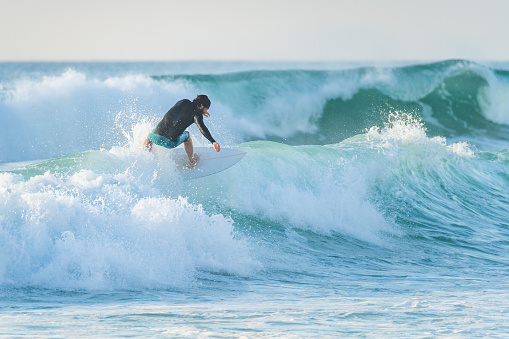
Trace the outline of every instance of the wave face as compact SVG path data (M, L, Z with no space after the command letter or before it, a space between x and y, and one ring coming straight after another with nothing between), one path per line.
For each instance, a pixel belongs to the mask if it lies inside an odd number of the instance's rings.
M381 278L389 286L396 286L403 276L425 289L446 286L445 276L464 280L468 288L496 288L503 285L509 250L509 96L509 71L466 61L448 61L439 63L393 67L351 67L305 70L288 67L236 65L231 73L213 64L192 73L193 64L0 64L0 273L0 285L68 289L185 289L216 281L262 281L269 287L276 281L328 289L342 281L352 293L352 281L374 291ZM148 154L141 146L148 132L177 100L205 92L212 99L211 118L205 122L220 145L247 151L246 158L230 169L217 175L183 182L175 168L170 151L157 149ZM208 146L195 127L189 128L196 146ZM387 287L387 294L402 292L396 288Z
M199 92L207 93L213 100L212 112L216 114L209 123L223 143L235 144L253 140L270 140L294 145L307 144L332 144L364 132L374 126L382 127L393 113L411 114L424 122L429 136L442 136L449 139L474 140L479 145L484 138L504 141L508 132L509 119L508 115L509 103L506 94L509 89L509 72L495 69L466 61L449 61L442 63L391 68L364 68L320 71L290 70L262 70L188 75L147 73L158 71L157 65L129 64L125 65L109 64L62 65L58 64L2 64L3 79L0 85L0 118L4 131L1 137L0 160L5 162L54 157L102 147L109 148L126 140L126 136L139 121L147 121L153 124L178 100L184 97L192 98ZM179 67L167 67L166 71L175 73Z

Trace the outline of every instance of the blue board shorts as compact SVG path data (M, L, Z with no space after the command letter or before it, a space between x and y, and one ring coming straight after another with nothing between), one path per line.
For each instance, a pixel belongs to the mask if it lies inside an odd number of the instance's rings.
M167 148L172 149L170 148L175 148L181 144L189 139L189 132L185 131L177 138L177 142L175 142L163 136L156 134L154 129L149 135L148 137L149 141L157 145Z

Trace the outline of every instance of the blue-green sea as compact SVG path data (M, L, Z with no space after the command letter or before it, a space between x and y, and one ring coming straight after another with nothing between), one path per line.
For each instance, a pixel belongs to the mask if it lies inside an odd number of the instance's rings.
M121 337L160 338L317 338L356 337L379 338L505 338L509 332L509 63L484 63L465 60L449 60L432 63L256 63L252 62L84 63L0 63L0 338L108 338ZM205 123L220 146L248 152L240 162L221 173L193 180L183 180L168 149L143 150L143 141L170 107L182 98L192 99L198 94L207 94L212 102ZM212 147L195 126L188 128L195 146Z

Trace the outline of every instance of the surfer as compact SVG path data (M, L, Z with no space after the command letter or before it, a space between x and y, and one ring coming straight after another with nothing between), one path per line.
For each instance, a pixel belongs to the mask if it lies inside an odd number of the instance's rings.
M213 138L203 121L203 116L210 117L208 111L211 103L209 99L206 95L198 95L192 102L187 99L180 100L169 110L155 128L148 136L145 141L144 146L149 152L152 148L153 143L154 144L171 149L176 147L183 143L186 152L189 159L191 168L197 163L199 159L197 155L193 153L193 145L189 133L186 129L193 123L197 125L200 131L213 145L216 152L220 152L220 146Z

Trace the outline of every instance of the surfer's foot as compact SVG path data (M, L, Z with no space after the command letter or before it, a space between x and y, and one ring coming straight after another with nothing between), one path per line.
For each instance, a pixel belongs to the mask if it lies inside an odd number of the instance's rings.
M192 156L194 157L190 160L190 164L189 166L191 169L195 167L195 166L198 162L199 161L199 157L196 153Z
M152 147L152 142L150 142L150 141L147 137L144 143L144 149L150 151L151 151Z

